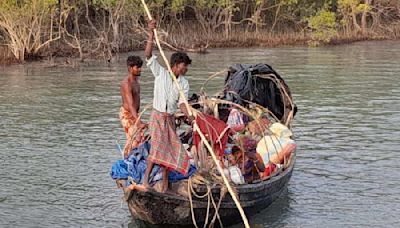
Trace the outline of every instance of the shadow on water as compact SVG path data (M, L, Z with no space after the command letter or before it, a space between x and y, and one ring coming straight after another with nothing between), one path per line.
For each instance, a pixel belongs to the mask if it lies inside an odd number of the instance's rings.
M178 227L175 225L157 225L151 224L141 220L132 219L130 223L128 224L128 228L171 228ZM179 226L179 228L187 228L192 227L194 226Z
M290 203L292 200L290 196L290 189L289 192L287 187L280 197L275 201L268 207L250 218L249 219L249 223L251 227L281 227L285 225L286 218L288 217L290 210ZM237 224L229 227L233 228L239 228L243 227L243 224Z
M289 215L290 209L290 203L292 200L290 196L290 191L286 188L280 197L268 207L257 214L248 219L251 227L282 227L287 225L285 218ZM175 225L158 225L150 224L141 220L132 219L128 225L128 228L171 228L178 227ZM244 225L240 223L235 225L229 226L227 227L234 228L240 228ZM195 227L193 226L178 226L180 228ZM217 220L214 227L220 227ZM198 225L198 227L203 227L203 225Z

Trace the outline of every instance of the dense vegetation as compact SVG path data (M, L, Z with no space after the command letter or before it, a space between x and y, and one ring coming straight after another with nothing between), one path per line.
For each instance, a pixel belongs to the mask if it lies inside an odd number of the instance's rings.
M395 0L146 0L161 29L163 44L171 49L184 49L190 51L202 51L207 47L260 46L269 46L289 44L303 44L314 45L364 39L391 39L398 38L400 33L400 0ZM146 18L140 0L0 0L0 44L6 45L16 59L20 61L39 56L78 56L82 59L89 57L101 57L109 59L121 52L132 50L142 47L146 34Z

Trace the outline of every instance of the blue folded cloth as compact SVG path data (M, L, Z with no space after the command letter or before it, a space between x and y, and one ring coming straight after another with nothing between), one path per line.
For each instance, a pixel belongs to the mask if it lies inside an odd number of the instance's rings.
M138 184L142 184L145 171L147 167L146 161L150 150L151 144L147 141L136 148L133 149L127 159L122 160L118 160L113 164L110 175L114 179L128 179L130 176L134 182ZM160 176L156 174L160 172L160 166L154 165L149 178L149 183L160 180L153 177Z
M145 171L147 167L146 161L151 147L150 142L146 141L138 147L133 149L127 159L123 160L117 160L112 166L110 174L113 179L128 179L130 176L134 182L138 184L142 184ZM168 178L170 182L176 182L181 180L186 179L192 175L196 172L195 166L191 165L188 172L188 175L185 176L178 172L174 171L169 172ZM150 184L154 182L162 179L162 175L159 174L161 170L160 166L155 164L151 172L149 179Z

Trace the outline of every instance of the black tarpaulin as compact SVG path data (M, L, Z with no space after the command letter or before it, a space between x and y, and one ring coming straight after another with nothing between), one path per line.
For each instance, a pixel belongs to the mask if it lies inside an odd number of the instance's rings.
M296 108L288 104L288 101L292 99L289 88L280 75L272 69L272 67L266 64L257 64L253 65L247 64L235 64L230 67L225 80L224 99L248 107L248 101L258 104L270 110L281 122L291 110ZM283 91L282 86L288 95L287 97Z

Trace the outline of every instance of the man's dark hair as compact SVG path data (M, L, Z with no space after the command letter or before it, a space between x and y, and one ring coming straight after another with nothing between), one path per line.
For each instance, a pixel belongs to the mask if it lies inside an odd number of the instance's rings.
M132 67L136 66L138 67L142 67L143 63L142 59L138 56L129 56L127 59L127 65L128 67Z
M182 52L175 52L177 53L173 53L170 59L170 63L172 67L173 66L177 64L184 63L188 65L191 64L192 61L186 53Z

